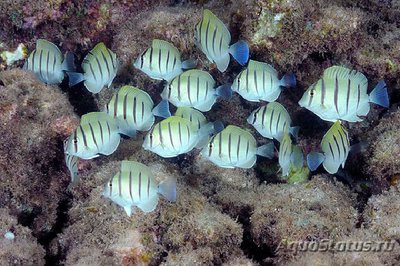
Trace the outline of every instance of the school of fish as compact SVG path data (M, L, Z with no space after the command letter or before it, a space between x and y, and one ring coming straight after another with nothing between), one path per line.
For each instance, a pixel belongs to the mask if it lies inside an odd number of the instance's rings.
M210 73L196 68L197 62L191 58L182 62L180 52L174 45L164 40L154 39L148 48L142 52L132 64L152 79L165 81L165 86L161 94L162 99L156 106L147 92L134 86L122 86L113 96L102 112L94 112L82 115L80 124L64 142L65 162L71 176L71 186L78 181L79 160L87 160L103 155L109 155L116 151L120 143L121 136L135 137L138 131L146 132L142 148L165 158L175 157L199 148L202 157L223 168L251 168L256 164L257 155L272 159L278 151L278 161L283 177L306 166L313 172L322 164L329 174L336 174L340 167L344 167L351 149L349 133L343 122L359 122L368 114L372 103L389 108L389 99L385 82L381 80L368 95L368 80L362 73L342 66L333 66L326 69L320 78L307 89L298 103L325 121L334 122L321 141L321 152L313 151L304 156L302 149L297 144L299 127L293 126L291 116L284 106L276 101L283 89L296 87L296 76L291 72L279 78L279 74L270 64L249 59L249 47L243 39L231 45L231 35L225 24L206 8L201 19L195 27L195 44L216 67L221 72L227 71L230 61L230 54L241 65L247 65L234 79L232 84L218 84ZM119 67L117 55L101 42L88 52L81 65L83 73L76 72L73 53L62 54L58 47L49 41L38 39L36 45L23 66L25 70L33 72L38 79L47 84L60 84L67 74L71 88L82 81L89 92L98 93L105 87L111 87ZM159 194L173 203L176 199L176 180L170 179L158 182L150 167L135 161L122 161L119 171L105 184L103 195L122 207L129 216L135 211L131 207L136 207L145 212L151 212L156 208ZM267 101L249 114L247 121L262 136L271 140L265 144L259 145L249 129L231 125L224 127L220 121L209 122L202 112L210 111L219 97L228 101L235 91L244 99L251 102ZM169 108L169 103L178 108L172 116ZM275 148L274 139L280 148Z

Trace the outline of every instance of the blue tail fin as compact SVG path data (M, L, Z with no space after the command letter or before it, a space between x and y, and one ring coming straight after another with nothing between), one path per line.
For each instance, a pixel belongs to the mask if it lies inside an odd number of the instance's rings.
M75 71L74 58L74 54L71 52L67 52L64 59L62 66L62 68L64 71L73 72Z
M289 128L289 132L297 142L298 138L298 134L300 127L296 126L297 127L291 127Z
M158 188L158 192L165 197L168 201L175 202L176 200L176 182L175 178L171 177L170 177L159 184Z
M169 104L168 100L162 100L158 105L153 108L152 113L156 116L158 116L164 118L170 117L171 115L169 108Z
M291 163L293 168L294 166L295 170L297 170L303 167L304 163L304 158L303 153L300 147L293 144L292 153L290 157Z
M196 67L197 65L197 60L193 59L189 59L182 62L182 69L192 69Z
M226 84L219 86L216 90L217 95L225 99L230 99L232 96L232 92L231 85L229 84Z
M382 79L376 86L370 94L369 97L370 102L374 103L383 107L388 108L389 106L389 99L386 85L384 81Z
M69 85L70 87L74 86L79 83L85 80L84 75L80 73L74 72L67 72L67 74L69 78Z
M272 159L274 156L275 152L274 148L274 144L275 143L271 142L270 143L263 145L257 148L256 154L260 156L266 157L270 159Z
M249 47L246 41L241 40L230 46L229 51L229 52L239 64L244 65L248 62L249 56Z
M289 74L285 74L280 81L281 85L282 86L287 88L291 87L292 88L296 86L296 76L292 73L287 73Z
M307 155L307 164L309 168L311 171L315 171L320 165L320 164L324 161L325 157L323 154L314 152L312 152Z
M217 120L219 121L215 121L213 124L213 134L217 134L223 130L224 129L224 125L221 121Z

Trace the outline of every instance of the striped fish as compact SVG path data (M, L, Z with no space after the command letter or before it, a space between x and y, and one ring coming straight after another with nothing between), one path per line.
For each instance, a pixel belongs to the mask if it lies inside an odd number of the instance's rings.
M209 111L215 102L218 96L229 98L232 93L229 85L222 85L215 89L216 83L212 76L207 72L200 70L188 70L179 75L166 85L161 95L162 98L168 101L177 107L192 107L204 112Z
M281 142L283 135L284 131L289 131L297 139L298 127L290 127L292 121L289 114L282 104L276 102L272 102L260 107L253 111L247 119L248 123L254 126L255 129L264 137L271 139L276 139Z
M64 71L74 71L74 67L73 64L74 58L72 53L67 53L65 60L61 52L58 47L54 44L46 40L42 39L38 39L36 43L36 49L30 54L23 67L26 70L33 72L38 79L47 84L60 84L64 78Z
M121 167L119 172L109 180L105 186L103 194L106 198L110 198L114 202L123 208L129 217L132 213L132 206L136 206L144 212L151 212L156 208L158 201L158 194L163 195L168 200L174 202L176 201L176 182L174 178L170 178L160 183L158 183L149 167L141 163L133 161L125 161L127 160L121 162Z
M386 85L384 81L380 81L371 93L367 95L368 80L362 73L340 66L332 66L325 70L321 79L309 87L299 102L300 106L308 109L324 120L334 122L338 119L351 122L355 122L362 121L362 116L366 116L370 109L370 102L377 104L384 107L389 107L389 100Z
M196 125L190 121L181 117L172 116L154 125L152 129L146 134L143 146L144 149L155 153L162 157L167 158L174 157L189 152L198 145L202 144L205 138L214 131L212 124L207 124L199 129L198 129Z
M182 62L180 53L176 47L172 44L166 41L154 39L151 46L147 49L138 57L134 63L134 67L142 71L150 77L154 79L161 80L166 80L168 81L172 79L176 76L182 73L182 69L187 69L194 68L197 64L194 60L190 59Z
M335 174L338 170L340 165L344 167L347 158L350 150L350 143L348 133L346 129L342 125L338 119L331 127L323 137L321 143L321 147L322 153L313 152L307 155L307 163L311 171L315 171L322 162L326 171L331 174Z
M65 153L74 156L76 156L82 159L91 159L99 156L99 154L110 155L117 149L120 141L120 137L117 124L114 118L103 112L92 112L82 116L79 126L74 130L73 134L69 137L65 146Z
M207 124L207 120L205 116L199 111L198 110L187 107L178 107L174 115L174 116L181 117L188 120L199 129L203 126Z
M105 86L110 87L117 73L118 67L118 62L115 54L110 49L106 47L104 43L100 42L89 52L84 59L82 63L82 68L85 73L68 72L69 79L69 83L70 87L71 87L83 81L85 86L90 92L95 93L99 93Z
M218 166L224 168L233 168L237 167L242 168L251 168L256 162L256 155L272 158L274 153L274 148L273 143L271 143L258 147L255 138L247 131L236 126L230 125L211 138L208 143L203 149L201 153L202 155Z
M282 170L282 176L288 176L290 172L294 172L302 168L304 163L304 159L303 154L300 148L292 143L291 137L287 131L284 132L282 140L280 144L278 161L280 166Z
M161 102L158 106L154 107L153 99L144 91L132 86L123 86L112 98L106 107L106 112L110 115L117 119L118 126L121 133L130 137L135 136L136 131L146 131L150 129L155 120L155 116L168 117L172 115L169 113L168 102L166 101Z
M266 63L250 60L247 67L238 74L232 85L232 90L238 93L246 100L254 102L258 102L261 100L269 102L275 101L279 96L283 87L296 87L296 79L294 74L287 74L283 76L281 80L279 80L277 71L270 65Z
M222 21L217 18L210 10L206 9L203 12L202 20L196 25L195 38L195 43L207 57L209 61L214 62L219 70L219 71L224 72L228 67L230 60L230 53L239 64L243 65L247 63L249 56L249 47L245 41L239 41L231 46L231 37L230 33Z
M78 165L79 157L70 155L66 153L65 154L65 162L68 169L70 173L71 179L71 184L75 184L77 180L78 174Z

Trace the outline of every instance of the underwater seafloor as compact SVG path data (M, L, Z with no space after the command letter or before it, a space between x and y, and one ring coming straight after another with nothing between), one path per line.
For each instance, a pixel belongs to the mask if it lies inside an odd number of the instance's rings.
M75 52L77 66L95 44L102 41L117 54L121 67L112 87L96 95L90 93L81 85L68 89L67 79L59 86L47 86L22 69L23 60L8 64L1 60L0 86L0 265L400 265L400 111L398 107L400 99L400 2L387 0L293 0L181 1L63 0L49 1L1 0L0 5L0 51L13 51L22 42L31 52L38 38L46 39L58 45L63 52ZM79 117L88 112L101 110L121 85L134 85L147 91L157 103L164 82L153 80L132 66L132 61L156 38L172 42L182 53L182 58L196 58L199 63L198 67L210 72L220 85L231 81L243 68L232 59L227 72L220 73L194 44L194 27L201 18L204 7L210 9L228 26L234 42L242 38L250 44L250 59L271 63L279 73L294 72L297 78L297 87L283 90L278 100L288 109L295 125L300 126L299 143L304 153L318 149L320 141L330 124L297 104L306 89L321 76L323 70L332 65L344 65L361 71L368 77L370 90L381 78L387 83L390 99L390 109L373 106L363 122L346 123L352 143L363 142L369 144L362 151L348 158L344 170L336 175L330 175L321 167L302 184L289 184L282 178L277 160L258 157L256 166L250 169L226 169L217 167L200 156L198 150L170 159L164 159L142 148L142 135L132 139L124 139L115 153L80 163L79 182L69 191L70 176L64 162L63 141L79 123ZM119 162L125 159L136 160L149 166L159 175L172 176L177 179L177 203L171 203L161 198L155 211L146 214L138 210L130 217L117 205L101 196L104 183L118 171ZM260 143L267 142L246 121L247 115L260 104L248 102L236 94L229 100L219 100L206 115L210 120L220 119L225 125L233 124L250 129ZM394 243L393 249L384 251L314 250L287 245L292 241L316 241L377 243L383 241ZM14 238L6 237L11 232Z

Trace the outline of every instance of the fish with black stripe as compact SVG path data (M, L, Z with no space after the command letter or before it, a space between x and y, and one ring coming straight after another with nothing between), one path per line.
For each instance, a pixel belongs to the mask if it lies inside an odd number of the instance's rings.
M284 132L287 131L297 138L299 127L291 127L292 121L289 114L282 104L276 102L272 102L258 108L253 111L247 119L248 123L254 126L255 129L264 137L271 139L275 139L281 142Z
M284 87L296 87L296 77L293 73L286 74L279 80L277 71L270 65L266 63L250 60L247 67L238 74L232 85L232 90L238 93L245 99L252 102L259 102L260 100L270 102L276 101Z
M159 80L165 80L169 81L184 71L181 69L188 69L196 67L197 62L195 60L191 59L181 62L181 55L177 48L172 44L164 40L154 39L151 46L147 49L136 59L134 63L134 67L142 71L146 74L151 78Z
M118 126L121 133L130 137L134 137L137 131L148 131L154 123L156 115L165 118L171 116L169 109L168 101L164 100L159 103L155 108L154 103L150 96L144 91L132 86L122 86L119 90L112 98L106 107L106 112L110 115L117 119Z
M230 53L239 64L243 65L247 63L249 56L249 49L248 45L245 41L241 40L230 46L231 40L231 36L229 31L221 20L216 17L209 9L204 9L201 21L196 25L195 38L195 43L207 57L209 61L213 62L216 64L219 71L224 72L228 67L230 60Z
M117 73L118 69L118 63L116 55L110 49L106 47L104 43L100 42L87 54L82 63L82 68L85 73L67 72L69 79L69 86L71 87L83 81L85 86L87 90L93 93L99 93L105 86L110 87Z
M312 152L308 154L307 159L307 163L311 171L315 171L322 162L323 166L328 173L333 174L337 173L340 166L344 167L349 153L351 148L348 133L346 129L342 126L340 120L337 120L331 127L323 137L321 143L321 147L322 153Z
M251 168L256 163L257 155L269 158L272 158L274 154L274 145L272 142L258 147L256 140L251 133L237 126L229 125L223 130L211 138L208 143L203 149L201 153L203 156L218 166L224 168L233 168L237 167L242 168Z
M279 151L278 161L282 171L282 176L288 176L290 172L295 172L302 168L304 164L304 158L303 153L300 147L292 143L292 139L286 130L283 135L282 140L280 144Z
M232 92L229 85L222 85L216 88L215 89L216 83L213 77L207 72L200 70L188 70L179 75L167 84L161 94L162 98L168 101L177 107L192 107L204 112L209 111L219 96L228 99L232 96Z
M299 105L309 110L324 120L333 122L339 119L350 122L358 122L363 120L362 117L368 115L370 108L370 102L374 103L388 109L389 105L389 99L386 84L382 79L376 86L369 95L367 94L368 82L367 78L360 72L340 66L333 66L326 69L323 74L322 78L308 88L299 102Z
M116 150L120 142L119 130L115 119L106 113L100 112L92 112L82 116L80 124L68 139L64 148L65 153L74 156L76 156L82 159L91 159L99 156L99 154L110 155Z
M195 109L188 107L178 107L174 115L175 116L181 117L188 120L194 124L197 128L197 129L201 129L200 128L208 123L206 117L199 111Z
M71 184L75 184L77 180L78 174L78 167L79 157L70 155L71 154L65 153L65 162L68 169L70 173L71 179ZM67 144L67 142L64 143Z
M159 183L149 167L139 162L123 160L121 163L120 171L109 180L105 186L103 194L104 197L109 198L124 209L128 216L131 216L133 212L131 207L135 206L142 210L145 213L154 211L158 202L158 194L163 195L168 200L172 202L176 202L176 181L174 178L170 177Z
M38 79L47 84L60 84L64 78L64 72L69 71L74 71L74 57L72 53L67 53L64 60L64 56L56 45L46 40L42 39L38 39L36 42L36 48L29 56L25 62L23 69L33 72Z
M207 140L210 134L218 130L214 123L208 123L198 129L196 124L184 118L176 116L172 116L154 125L152 129L146 134L143 146L144 149L155 153L162 157L167 158L174 157L189 152L195 147L199 148L203 146Z

